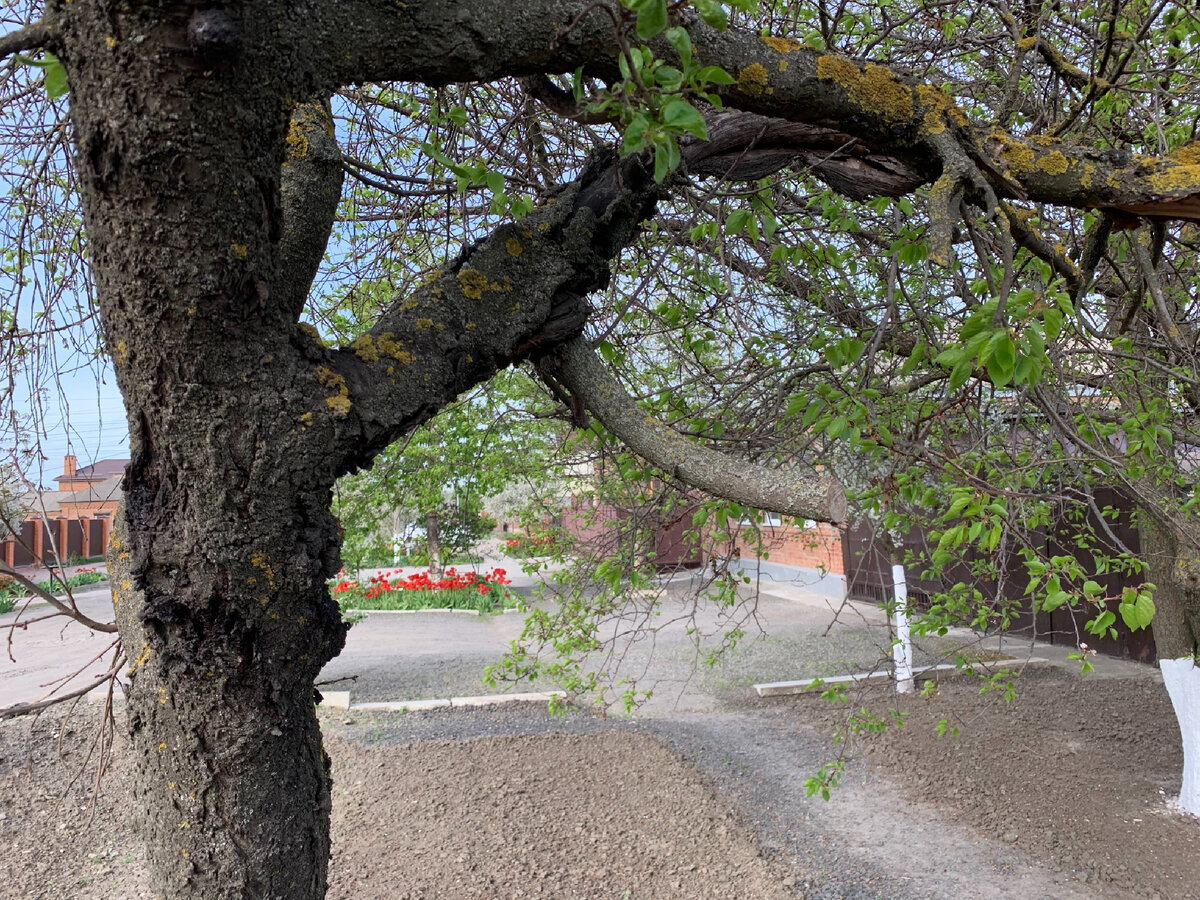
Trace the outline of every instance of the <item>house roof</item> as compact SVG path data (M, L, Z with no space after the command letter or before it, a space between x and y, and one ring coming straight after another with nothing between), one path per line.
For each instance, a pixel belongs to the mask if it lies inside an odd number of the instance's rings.
M122 493L121 486L123 479L124 461L112 461L122 463L122 470L117 474L113 474L96 484L74 490L69 489L28 493L20 501L21 507L31 514L52 517L62 513L62 504L91 503L120 500ZM60 483L65 479L59 479Z
M73 475L66 475L58 476L54 480L60 484L67 484L77 481L93 481L100 478L106 479L112 476L123 475L124 471L130 460L126 459L110 459L100 460L90 465L79 467Z

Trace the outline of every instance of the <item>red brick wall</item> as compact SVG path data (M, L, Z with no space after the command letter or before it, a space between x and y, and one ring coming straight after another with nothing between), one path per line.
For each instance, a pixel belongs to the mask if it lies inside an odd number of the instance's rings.
M790 526L762 526L761 531L765 551L769 562L809 568L821 568L833 574L844 574L842 551L842 533L836 527L823 523L816 523L812 528L801 529ZM744 558L752 558L755 552L748 545L744 537L737 540L737 548Z

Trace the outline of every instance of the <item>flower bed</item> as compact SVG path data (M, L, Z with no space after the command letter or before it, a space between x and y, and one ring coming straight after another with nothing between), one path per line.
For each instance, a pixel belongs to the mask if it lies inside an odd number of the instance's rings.
M77 569L75 573L67 577L65 587L57 576L38 582L38 587L50 593L61 594L68 588L77 588L107 580L107 572L97 567ZM0 576L0 614L11 612L18 602L25 600L29 593L26 587L15 579L7 576Z
M510 582L504 569L498 568L482 575L472 571L461 573L449 566L440 580L434 580L426 570L405 576L400 568L370 577L365 585L341 573L329 588L342 610L389 610L458 609L491 612L519 606L519 599L505 588Z
M505 540L503 550L506 555L515 558L522 558L551 555L555 552L556 542L554 536L549 534L539 535L521 535Z

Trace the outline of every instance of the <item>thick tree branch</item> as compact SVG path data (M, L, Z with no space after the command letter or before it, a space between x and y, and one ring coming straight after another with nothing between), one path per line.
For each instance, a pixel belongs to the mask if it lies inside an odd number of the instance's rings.
M785 37L715 30L686 13L676 20L689 31L696 57L733 75L736 83L719 89L727 105L768 117L829 128L854 137L870 151L893 157L928 183L949 171L948 189L968 183L998 197L1026 199L1078 208L1114 209L1146 217L1200 220L1200 156L1194 148L1160 159L1074 146L1056 138L1019 138L1002 131L975 128L946 92L878 65L822 53ZM336 44L348 51L332 62L331 75L342 83L366 80L405 79L433 84L568 72L582 66L589 75L616 79L620 44L610 15L586 0L554 0L517 7L498 0L472 0L457 5L452 21L441 2L414 0L403 5L360 0L338 3L334 13L342 28ZM674 61L673 50L661 39L652 43L656 56ZM973 164L962 171L964 157Z
M564 343L539 361L539 370L571 391L602 424L644 459L685 482L707 492L748 506L793 516L841 524L847 517L847 502L843 486L829 473L771 470L694 443L646 414L613 378L581 337Z
M418 291L397 301L369 332L345 349L314 357L314 373L328 394L321 424L332 427L334 451L344 469L364 465L380 449L434 413L441 405L513 362L536 355L580 333L589 311L586 295L607 285L610 261L632 239L639 224L651 216L665 186L653 183L645 156L618 160L613 153L597 154L576 180L520 222L503 225L487 238L469 248ZM408 374L419 370L420 381Z
M281 194L283 230L280 242L280 267L276 290L279 299L288 309L293 319L299 316L324 254L340 198L343 174L340 151L334 136L329 101L298 103L292 114L287 141L287 154L281 172Z

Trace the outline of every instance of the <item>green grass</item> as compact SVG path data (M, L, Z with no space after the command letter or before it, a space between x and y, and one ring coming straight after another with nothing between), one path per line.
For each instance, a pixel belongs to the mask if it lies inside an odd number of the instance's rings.
M368 598L363 589L353 589L336 595L342 610L401 610L452 609L475 610L481 612L493 612L518 606L519 598L509 592L494 588L485 594L473 588L425 590L398 590L380 593Z
M29 593L22 584L11 578L0 578L0 615L11 612L17 602L24 599ZM66 585L72 589L108 580L108 574L101 572L80 572L67 578ZM55 576L38 583L38 587L47 592L58 594L63 593L66 589L60 579Z
M66 581L66 587L76 588L105 581L108 577L106 573L96 572L83 572L69 576ZM60 580L55 576L38 583L38 587L52 593L62 593L66 589Z

